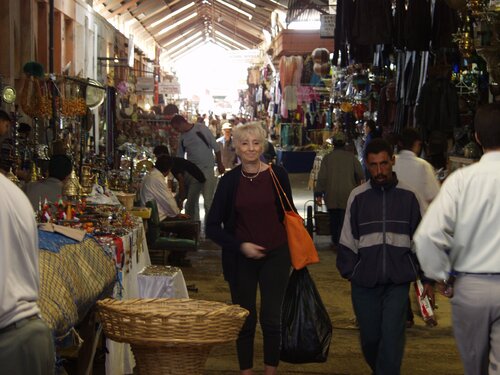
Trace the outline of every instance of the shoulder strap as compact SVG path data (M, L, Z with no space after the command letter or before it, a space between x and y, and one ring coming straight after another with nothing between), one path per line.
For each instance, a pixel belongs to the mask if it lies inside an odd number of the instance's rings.
M196 131L196 135L204 142L206 146L210 148L209 142L208 141L204 135L199 131Z
M285 207L283 202L282 195L284 196L291 211L292 210L293 210L292 206L287 195L281 185L272 167L273 166L269 166L270 173L274 184L278 194L283 210L286 211Z

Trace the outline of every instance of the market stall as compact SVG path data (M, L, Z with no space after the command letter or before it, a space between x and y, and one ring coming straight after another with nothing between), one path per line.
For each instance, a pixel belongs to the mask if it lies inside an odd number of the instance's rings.
M98 299L111 296L117 299L139 298L138 275L146 266L151 265L142 218L131 215L122 205L99 204L94 205L79 201L75 204L61 201L57 205L44 204L39 215L39 221L45 221L39 225L40 269L41 284L40 301L42 316L54 333L57 349L64 349L70 343L79 342L79 334L74 330L87 316ZM108 374L117 374L132 373L135 364L129 348L123 344L107 340L106 368ZM94 329L85 338L84 345L92 345L101 332ZM80 350L88 356L88 348ZM83 362L82 366L86 368L88 364ZM61 218L61 213L67 216ZM68 213L71 217L68 221Z

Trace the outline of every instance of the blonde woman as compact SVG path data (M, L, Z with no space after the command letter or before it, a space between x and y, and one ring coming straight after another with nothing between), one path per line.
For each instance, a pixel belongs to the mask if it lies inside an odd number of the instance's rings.
M276 374L279 361L281 336L280 321L282 300L286 289L291 264L285 229L282 223L284 215L270 172L271 167L260 160L266 140L264 131L259 124L238 125L233 131L233 139L235 148L241 164L225 174L220 181L206 221L206 235L222 247L222 263L224 276L229 285L233 304L238 304L251 311L237 339L237 350L241 375L253 375L253 349L257 317L256 304L257 286L261 294L260 319L264 340L264 355L265 375ZM271 166L291 202L292 198L290 183L286 172L282 167Z

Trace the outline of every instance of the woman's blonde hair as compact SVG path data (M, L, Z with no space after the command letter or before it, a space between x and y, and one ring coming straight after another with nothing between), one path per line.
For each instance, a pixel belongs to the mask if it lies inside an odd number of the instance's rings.
M248 137L250 134L254 136L259 140L262 145L266 145L266 132L263 128L259 123L249 123L245 124L240 124L233 128L232 132L233 140L237 143L239 143Z

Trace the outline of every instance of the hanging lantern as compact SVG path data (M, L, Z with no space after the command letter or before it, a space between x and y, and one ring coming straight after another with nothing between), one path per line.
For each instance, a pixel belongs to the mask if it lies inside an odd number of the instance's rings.
M472 16L477 17L481 15L486 9L487 7L487 3L483 0L468 0L467 5L467 7L470 12Z
M468 15L463 27L458 33L453 34L454 40L457 44L461 54L465 59L469 59L471 57L474 50L474 46L473 35L471 31L470 24L470 20Z

